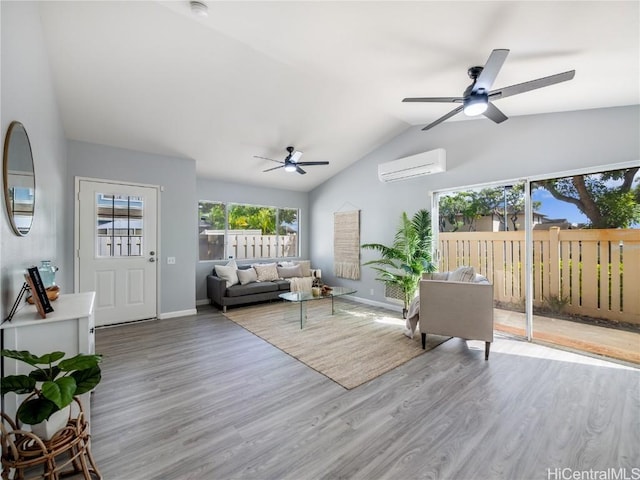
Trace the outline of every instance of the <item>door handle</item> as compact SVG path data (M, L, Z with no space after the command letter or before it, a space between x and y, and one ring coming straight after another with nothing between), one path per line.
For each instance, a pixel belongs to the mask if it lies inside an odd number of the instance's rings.
M156 261L155 258L154 259L153 257L149 259L149 262L153 262L152 263Z

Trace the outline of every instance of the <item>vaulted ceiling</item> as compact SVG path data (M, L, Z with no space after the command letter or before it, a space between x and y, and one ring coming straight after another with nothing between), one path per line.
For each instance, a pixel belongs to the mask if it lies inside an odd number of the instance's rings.
M205 19L191 14L188 1L160 2L47 1L40 4L43 27L65 132L70 139L195 159L199 176L300 191L311 190L411 125L426 125L453 108L450 104L401 103L405 96L460 96L469 82L467 67L484 64L493 48L506 48L512 50L494 84L500 87L575 69L575 80L501 100L497 105L508 116L640 104L640 2L580 2L334 1L205 1L209 15ZM288 144L305 153L300 161L329 161L331 165L308 167L306 176L279 170L262 173L276 164L252 157L256 155L283 160ZM423 134L438 137L437 127ZM466 120L462 114L449 121Z

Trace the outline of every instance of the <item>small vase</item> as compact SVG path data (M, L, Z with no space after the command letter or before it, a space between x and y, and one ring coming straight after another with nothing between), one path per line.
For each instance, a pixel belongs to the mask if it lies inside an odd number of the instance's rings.
M58 267L51 264L51 260L41 260L41 265L38 269L41 278L44 286L46 288L50 287L55 285L55 274L58 269Z
M47 441L53 438L54 434L66 426L69 418L70 404L54 413L46 420L38 424L31 425L31 432L43 440Z

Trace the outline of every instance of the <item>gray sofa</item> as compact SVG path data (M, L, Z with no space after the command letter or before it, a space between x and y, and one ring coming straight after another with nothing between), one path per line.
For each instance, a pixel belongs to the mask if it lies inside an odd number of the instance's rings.
M279 294L290 291L290 282L287 280L281 280L254 282L244 285L238 284L227 287L226 281L218 276L214 268L211 274L207 276L207 296L210 300L210 303L226 312L227 306L236 306L259 302L279 299ZM245 270L253 267L248 265L238 266L238 269Z

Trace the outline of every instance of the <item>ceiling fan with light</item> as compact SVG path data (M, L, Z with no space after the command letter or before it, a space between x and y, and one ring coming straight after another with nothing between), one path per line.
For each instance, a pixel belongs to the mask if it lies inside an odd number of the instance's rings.
M295 150L293 146L289 146L285 149L289 154L285 157L284 161L274 160L270 158L254 155L254 158L258 158L282 164L278 166L264 170L262 172L267 172L281 168L284 168L288 172L297 172L300 174L306 174L306 171L301 168L301 166L328 165L329 161L302 162L298 162L302 155L302 152Z
M463 104L426 126L421 130L427 130L454 116L462 111L468 116L483 115L496 123L501 123L509 118L491 102L492 101L570 80L574 78L575 70L565 72L498 89L490 90L509 52L509 49L494 49L484 66L476 66L468 68L468 75L474 82L465 89L462 97L431 97L403 98L403 102L461 103Z

